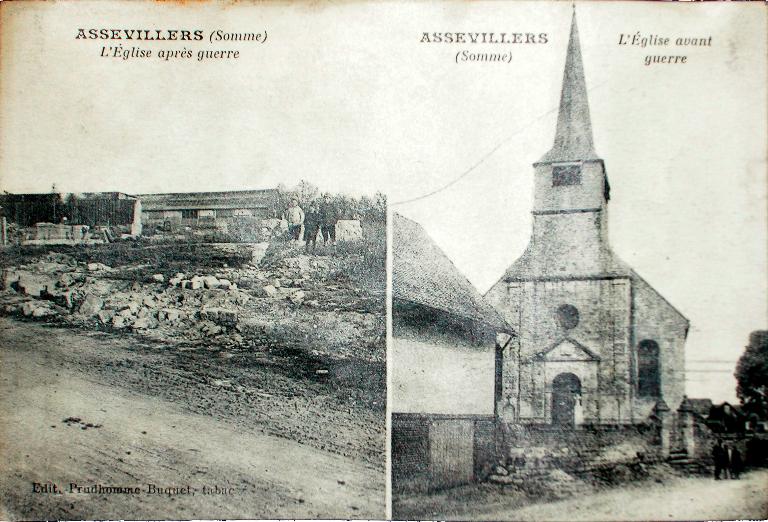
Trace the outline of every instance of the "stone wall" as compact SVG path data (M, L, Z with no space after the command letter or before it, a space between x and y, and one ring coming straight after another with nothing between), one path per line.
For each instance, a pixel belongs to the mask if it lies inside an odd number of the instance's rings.
M429 425L423 418L395 413L392 417L391 438L392 480L392 488L396 491L426 491L429 479Z
M502 460L511 468L518 467L517 471L536 469L559 469L569 472L581 472L602 466L633 463L642 460L646 462L660 460L662 456L660 450L661 435L659 423L607 426L594 425L572 430L559 430L548 427L532 425L516 428L505 427Z
M534 187L534 211L556 211L580 209L591 209L602 208L605 202L605 173L602 161L581 162L581 182L577 184L553 186L553 164L535 164Z
M634 326L633 337L634 347L633 354L637 354L637 346L644 340L654 340L659 346L661 390L662 396L669 407L675 410L679 407L685 392L685 354L684 347L688 329L688 321L644 280L637 276L633 282L633 310ZM648 398L636 397L635 406L635 418L646 418L655 404L658 398ZM637 363L635 358L633 362L633 380L636 376Z
M486 296L520 335L519 354L512 349L505 354L503 372L503 396L517 396L518 384L520 401L519 410L521 418L527 421L546 423L551 422L551 383L558 373L565 372L574 373L581 380L585 422L625 422L631 420L630 394L630 374L631 354L629 348L631 312L631 281L627 278L606 278L591 280L524 281L509 283L505 296L496 291ZM567 329L558 323L557 308L566 304L575 306L579 313L577 326ZM587 349L567 359L560 354L556 357L549 357L548 353L565 341L580 345Z

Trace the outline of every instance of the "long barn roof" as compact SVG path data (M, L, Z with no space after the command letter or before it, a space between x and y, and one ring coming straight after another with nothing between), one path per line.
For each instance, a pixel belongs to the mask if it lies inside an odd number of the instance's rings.
M204 209L270 208L274 207L278 201L278 191L273 189L257 190L206 192L144 194L140 195L144 211L163 210Z
M393 216L393 298L437 309L475 322L484 324L502 332L513 333L513 329L479 293L475 287L464 277L446 255L432 240L420 225L396 213Z

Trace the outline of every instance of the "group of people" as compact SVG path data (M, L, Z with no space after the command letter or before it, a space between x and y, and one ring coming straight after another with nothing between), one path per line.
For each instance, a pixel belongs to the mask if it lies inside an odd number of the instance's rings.
M292 199L284 214L284 218L288 224L288 232L290 239L297 244L302 238L302 225L304 231L303 236L306 251L315 250L318 234L322 237L325 243L336 242L336 224L338 220L338 213L329 194L325 194L320 202L311 202L306 212L301 208L297 199Z
M712 451L715 469L714 473L716 481L722 478L729 479L738 479L742 468L742 460L741 455L737 447L731 442L723 444L722 440L718 439Z

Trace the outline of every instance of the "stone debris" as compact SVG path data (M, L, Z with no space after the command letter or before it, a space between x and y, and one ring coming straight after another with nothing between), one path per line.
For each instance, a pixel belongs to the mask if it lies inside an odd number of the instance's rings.
M50 317L56 315L56 312L51 308L49 303L44 301L28 301L23 303L21 309L24 316L38 318Z
M299 290L298 291L291 293L289 296L290 301L295 305L300 305L303 303L306 293L300 290Z
M112 318L112 322L111 326L116 329L119 329L127 327L130 324L126 317L120 315L116 315Z
M275 286L271 285L267 285L262 288L263 294L264 296L269 297L276 297L279 293L279 292Z
M177 321L182 317L180 311L176 309L170 309L166 308L158 311L158 320L173 323Z
M95 315L101 311L104 305L104 301L99 297L92 294L88 294L80 305L79 310L80 313L87 317L91 317Z
M361 350L374 350L369 330L385 326L372 318L381 312L360 298L360 291L345 279L333 274L344 273L343 260L330 256L309 256L302 249L281 246L275 255L264 257L260 266L245 264L204 269L194 268L161 272L150 263L111 267L98 262L78 262L73 258L56 254L41 256L37 261L2 268L0 312L83 327L134 331L150 338L207 346L246 347L269 346L272 338L277 338L320 349L319 354L355 355ZM229 348L218 354L222 358L233 357ZM374 357L383 359L383 351L376 347Z
M210 321L214 323L234 326L238 320L238 316L236 311L222 308L203 308L200 312L200 316L202 319Z
M498 484L507 485L514 485L519 486L524 483L524 478L520 477L511 476L507 474L503 475L499 474L493 474L488 477L488 481Z
M336 239L340 241L360 241L363 237L363 233L361 223L359 220L339 220L336 225Z
M97 315L99 321L103 324L111 324L112 321L115 315L115 310L100 310Z
M56 284L58 286L64 288L71 286L77 281L75 277L70 272L66 272L61 274Z

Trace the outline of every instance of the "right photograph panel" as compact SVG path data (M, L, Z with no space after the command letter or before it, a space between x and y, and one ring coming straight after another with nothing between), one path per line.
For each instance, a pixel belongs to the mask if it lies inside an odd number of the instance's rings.
M520 16L542 28L533 35L541 50L511 52L508 85L482 45L463 44L474 62L471 79L464 74L461 49L456 49L457 82L465 86L492 80L495 90L476 87L489 98L448 108L444 140L454 139L469 158L447 153L445 161L433 160L434 169L445 173L393 203L392 242L391 454L392 514L395 519L594 520L764 518L767 514L768 403L759 383L768 357L766 321L765 110L765 10L722 6L645 5L595 4L591 5L493 6L478 26L497 28ZM422 42L473 42L473 33L424 33ZM439 25L462 26L451 7ZM525 83L514 69L517 57L527 62ZM457 110L463 119L461 130L449 126ZM530 65L540 55L541 67Z

